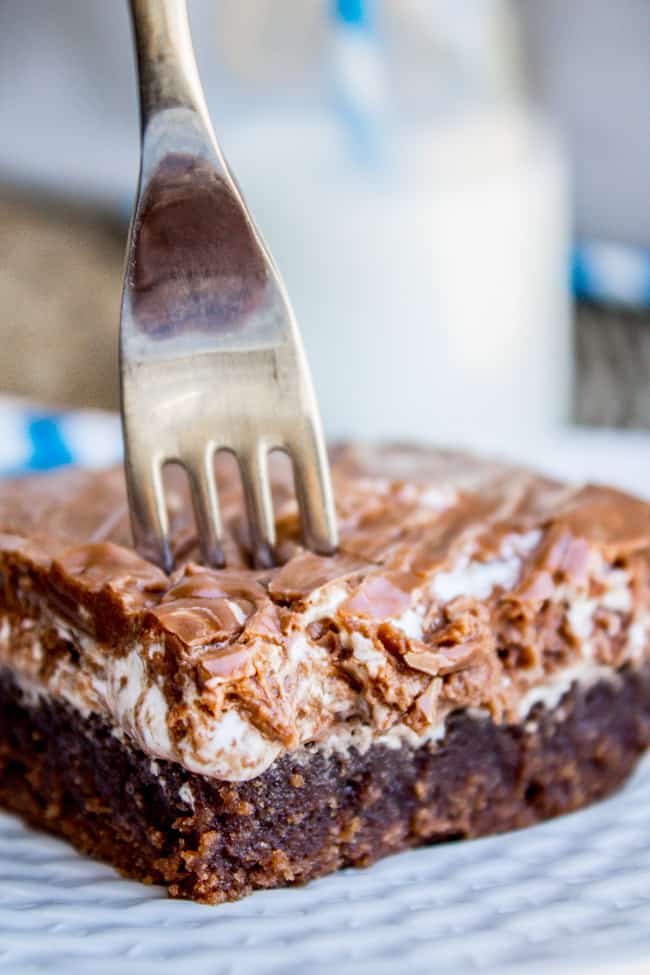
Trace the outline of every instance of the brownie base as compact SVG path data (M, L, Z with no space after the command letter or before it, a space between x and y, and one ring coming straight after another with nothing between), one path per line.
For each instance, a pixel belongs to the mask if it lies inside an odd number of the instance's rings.
M46 699L24 702L8 671L0 672L0 805L20 814L30 823L64 837L81 850L110 863L125 874L145 882L166 884L171 896L214 902L240 898L256 889L302 883L345 866L365 866L387 854L426 843L486 835L522 827L579 808L610 793L628 776L641 752L650 744L650 665L639 670L623 669L619 680L600 682L586 689L574 686L552 712L538 704L524 724L507 726L462 712L448 717L445 738L436 745L390 749L377 744L364 754L328 755L318 751L300 760L287 755L254 780L242 783L216 781L192 773L174 763L156 760L117 738L99 717L84 718L63 703Z

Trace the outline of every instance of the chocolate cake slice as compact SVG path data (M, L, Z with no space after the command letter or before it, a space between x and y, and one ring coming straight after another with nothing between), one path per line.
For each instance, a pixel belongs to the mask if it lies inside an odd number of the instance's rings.
M0 483L0 803L138 879L166 884L171 895L212 902L238 898L255 889L299 883L347 865L365 865L385 854L427 842L482 835L519 827L583 806L615 789L650 742L650 505L609 488L567 486L519 469L444 451L350 448L336 450L332 462L342 544L336 557L319 557L301 548L297 510L283 470L274 474L280 567L263 571L252 568L239 488L233 479L221 485L228 568L218 571L200 565L188 499L179 478L168 490L177 568L169 577L131 548L122 472L67 471Z

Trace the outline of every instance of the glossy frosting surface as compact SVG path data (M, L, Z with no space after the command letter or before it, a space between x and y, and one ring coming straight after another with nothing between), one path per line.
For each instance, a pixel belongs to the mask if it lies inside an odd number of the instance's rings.
M117 729L157 756L178 760L195 771L237 780L258 775L284 750L363 747L380 738L388 744L439 738L448 712L458 708L480 708L499 721L520 721L537 700L554 700L574 680L587 680L650 655L650 505L610 488L567 486L519 469L452 452L399 447L343 447L333 452L333 472L341 538L339 554L321 558L301 548L297 510L284 466L273 474L281 566L262 572L251 567L239 484L231 474L221 485L228 569L214 570L200 566L190 507L181 478L170 479L168 496L178 568L169 577L132 551L122 471L86 472L70 470L1 484L0 491L0 569L3 581L0 662L20 676L27 693L63 695L83 711L108 713Z

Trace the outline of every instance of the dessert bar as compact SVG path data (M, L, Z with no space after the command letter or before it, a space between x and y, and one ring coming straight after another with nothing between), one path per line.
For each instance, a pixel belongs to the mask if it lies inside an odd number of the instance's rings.
M283 466L272 474L278 530L278 568L261 570L252 567L240 489L234 476L220 485L227 569L200 566L191 509L182 477L171 477L167 492L177 569L169 576L132 550L122 471L65 470L0 483L0 804L133 877L166 885L171 895L212 902L238 898L256 889L293 884L419 844L484 835L528 825L597 800L621 784L650 740L650 504L605 487L566 485L523 470L457 453L413 448L346 446L331 454L342 545L333 558L304 551L291 482Z

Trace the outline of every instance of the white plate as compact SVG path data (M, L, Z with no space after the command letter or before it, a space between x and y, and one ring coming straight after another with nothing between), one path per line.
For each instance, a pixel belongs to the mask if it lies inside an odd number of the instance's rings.
M76 854L63 842L32 832L11 816L0 814L0 967L17 975L30 972L170 975L188 971L195 975L316 975L327 972L362 975L498 973L536 975L613 972L634 975L650 972L650 759L615 797L584 811L513 834L422 849L390 858L365 871L347 870L302 888L258 893L241 902L213 907L167 900L161 890L119 878L113 870ZM608 481L650 495L650 436L571 432L547 442L512 446L508 453L553 472Z

